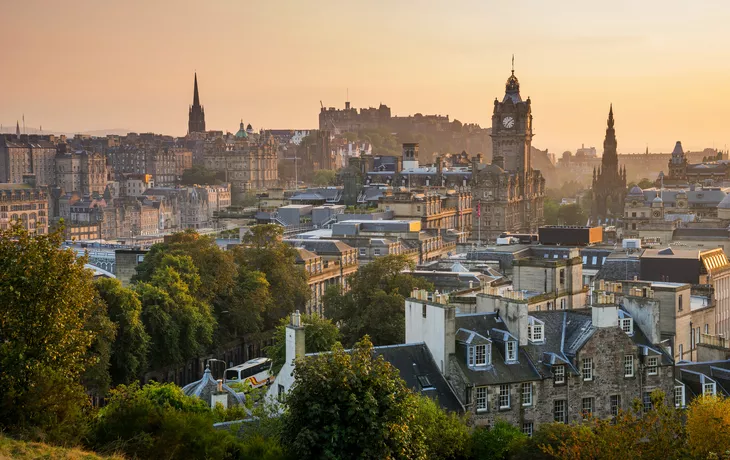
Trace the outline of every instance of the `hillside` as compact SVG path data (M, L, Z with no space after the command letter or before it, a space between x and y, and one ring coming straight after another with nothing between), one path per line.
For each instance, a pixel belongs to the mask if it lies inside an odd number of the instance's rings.
M19 441L0 435L0 460L21 459L57 459L80 460L98 460L107 459L122 460L124 457L115 456L111 457L101 456L92 453L77 449L56 447L41 443Z

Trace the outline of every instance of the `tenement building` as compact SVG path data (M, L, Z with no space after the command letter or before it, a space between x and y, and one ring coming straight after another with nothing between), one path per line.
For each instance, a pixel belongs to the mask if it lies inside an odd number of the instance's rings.
M575 423L586 417L610 418L631 407L634 400L640 400L646 411L652 407L651 392L658 390L672 396L675 384L673 361L663 345L651 342L641 328L608 296L603 296L589 309L575 310L530 312L524 304L507 305L499 310L492 310L486 305L473 314L460 314L444 296L430 295L425 291L415 291L405 305L407 344L425 342L439 367L454 388L457 396L472 415L471 420L478 426L492 426L498 420L506 420L530 435L543 423Z
M518 78L513 73L507 80L505 94L501 102L495 98L492 120L492 136L493 162L478 171L472 171L471 181L475 214L477 221L475 226L482 239L495 240L503 231L520 232L536 232L543 219L543 204L545 192L545 181L540 171L532 169L530 157L531 143L533 135L532 126L531 99L523 101L520 95Z
M603 154L598 172L594 168L592 188L592 206L591 219L594 224L603 225L615 225L616 221L620 219L623 214L624 206L624 199L626 195L626 167L620 168L618 163L617 144L615 133L613 112L611 104L608 119Z
M55 181L54 169L56 150L56 138L52 136L45 136L11 135L0 135L0 183L12 183L16 184L31 183L40 186L52 186Z
M48 234L48 195L42 188L35 188L25 184L0 184L0 230L7 230L14 224L19 222L23 227L31 233L42 234Z

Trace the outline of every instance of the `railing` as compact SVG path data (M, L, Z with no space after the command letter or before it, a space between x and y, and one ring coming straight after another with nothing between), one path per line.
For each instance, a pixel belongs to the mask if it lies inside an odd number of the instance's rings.
M715 336L703 333L701 333L699 339L699 343L721 348L728 348L728 340L724 338L719 336Z

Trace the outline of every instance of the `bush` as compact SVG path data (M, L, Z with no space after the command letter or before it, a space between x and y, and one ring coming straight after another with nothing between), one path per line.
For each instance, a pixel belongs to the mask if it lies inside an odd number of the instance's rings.
M510 458L511 454L521 449L527 439L526 435L522 433L520 429L512 425L505 421L499 420L495 424L491 429L483 428L478 428L473 431L472 438L473 458L480 459L505 459Z
M109 404L99 411L94 427L91 441L95 450L105 453L120 452L133 458L230 458L242 448L229 432L217 430L213 427L214 415L203 401L185 396L180 388L172 384L158 384L154 383L141 388L136 384L126 386L122 385L112 390Z

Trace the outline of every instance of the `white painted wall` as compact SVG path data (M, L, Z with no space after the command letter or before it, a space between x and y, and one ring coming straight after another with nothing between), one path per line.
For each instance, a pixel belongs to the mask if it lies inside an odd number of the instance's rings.
M439 367L443 374L447 363L446 338L446 318L447 310L442 305L435 305L427 301L411 299L407 299L405 307L406 321L406 331L405 344L425 342ZM423 305L426 304L426 318L423 317Z

